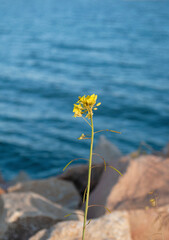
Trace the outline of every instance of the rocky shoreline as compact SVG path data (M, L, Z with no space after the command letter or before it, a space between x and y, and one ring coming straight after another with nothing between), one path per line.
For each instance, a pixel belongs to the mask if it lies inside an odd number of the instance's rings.
M152 152L149 154L139 150L133 153L123 157L119 150L111 143L104 138L102 136L94 151L96 154L93 160L93 166L91 182L91 192L89 205L94 206L89 208L89 221L86 227L86 240L128 240L169 239L169 176L168 172L169 166L169 144L160 152ZM40 180L31 180L26 174L22 173L12 182L6 183L1 176L0 180L0 240L80 240L81 238L84 211L83 194L87 184L88 165L76 165L68 168L63 174L58 176ZM124 175L121 176L109 166L112 166L120 171ZM106 170L99 153L106 161ZM109 212L102 206L108 207ZM92 205L101 205L100 207Z

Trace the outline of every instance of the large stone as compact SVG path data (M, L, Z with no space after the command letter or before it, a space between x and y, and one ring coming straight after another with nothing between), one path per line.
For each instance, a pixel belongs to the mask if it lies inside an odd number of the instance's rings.
M153 208L145 210L135 210L129 211L129 219L131 232L132 240L168 240L169 238L169 205L159 208Z
M86 227L86 229L85 240L131 240L130 234L130 230L128 218L128 214L125 212L114 212L112 213L104 216L96 220L91 220L91 221ZM82 233L83 223L79 221L68 221L70 222L66 222L58 223L48 230L44 229L28 240L81 240L82 238Z
M99 240L102 239L106 240L117 239L122 240L127 239L131 232L131 238L128 239L136 240L163 240L161 239L169 240L169 205L165 206L160 208L156 207L146 209L138 210L133 210L126 212L128 213L116 211L109 215L103 217L96 220L92 220L90 224L86 227L86 240L95 239ZM70 221L66 223L64 222L60 223L49 229L51 230L44 229L40 231L34 236L29 240L66 240L70 239L75 240L81 240L82 223ZM118 221L115 221L115 216L121 215L121 217L124 213L126 220L121 221L119 217ZM126 230L127 233L125 237L123 237L123 232L124 234ZM116 237L111 236L112 232ZM108 218L110 217L110 223ZM114 234L114 231L118 232Z
M68 169L63 174L59 176L59 178L68 181L73 182L82 198L83 198L83 194L86 188L88 180L88 165L74 165L76 166L68 167ZM90 190L93 191L94 187L95 188L99 181L104 169L104 166L102 162L101 164L97 164L97 166L93 168L92 167L91 182L91 186Z
M104 136L101 136L99 140L99 141L94 149L93 154L93 161L91 179L91 189L90 187L91 192L94 190L100 181L104 168L104 159L108 165L117 165L118 160L122 155L119 149L105 138ZM82 198L83 197L84 189L85 191L87 185L88 179L88 164L84 165L76 165L72 167L68 167L68 170L63 173L63 174L58 177L61 179L71 181L73 182L80 194Z
M119 210L143 209L151 204L151 199L155 198L158 204L158 206L162 206L168 204L169 200L169 176L168 172L169 166L169 158L165 159L157 156L148 155L146 156L142 156L135 160L131 161L127 171L125 175L119 179L118 183L112 188L110 193L107 199L106 206L111 210L118 209Z
M0 184L4 184L5 182L1 173L0 171Z
M93 155L93 162L94 164L103 163L103 157L108 165L114 164L114 161L116 161L122 157L122 153L120 151L116 146L106 139L106 137L102 135L103 136L100 136L99 140L95 148L94 149L93 153L95 153L98 155Z
M2 175L0 171L0 194L2 194L6 192L6 184L5 180L4 180Z
M0 188L0 195L5 193L4 189Z
M103 137L102 136L98 144L95 149L95 151L103 156L105 161L106 161L107 166L106 171L104 171L101 177L99 182L96 187L90 195L89 204L90 205L98 204L101 205L105 206L108 197L113 187L117 182L120 176L120 174L115 170L118 170L122 175L126 170L127 166L129 162L126 158L122 157L120 156L122 156L120 152L113 144L108 141ZM101 216L105 214L105 210L104 206L99 208L89 208L88 217L91 218L96 218ZM86 205L83 205L82 209L84 209ZM110 168L112 167L116 169L114 169ZM95 160L96 162L96 157Z
M8 188L8 192L30 192L30 191L41 195L53 202L61 205L65 207L73 209L78 208L81 202L81 200L80 196L75 187L72 183L66 181L60 180L59 179L55 177L51 178L42 180L29 181L17 184Z
M18 175L15 176L14 179L12 179L9 183L10 185L14 185L20 182L25 182L30 180L30 179L29 175L25 172L24 171L20 171L18 174Z
M168 158L169 158L169 143L167 143L167 144L162 150L162 155Z
M52 225L60 221L71 220L75 220L82 219L83 215L81 211L72 211L69 209L64 208L57 204L55 204L43 197L37 194L30 192L25 193L11 193L0 195L0 240L27 240L31 236L41 229L50 227ZM69 217L65 218L65 215L69 214L72 213Z

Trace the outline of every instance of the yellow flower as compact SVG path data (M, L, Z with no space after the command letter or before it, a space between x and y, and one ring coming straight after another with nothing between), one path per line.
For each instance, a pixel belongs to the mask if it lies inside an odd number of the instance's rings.
M81 103L82 104L84 108L90 108L88 107L92 108L93 108L93 107L95 104L97 99L97 95L93 94L90 96L89 94L86 98L85 95L83 97L79 97L79 99L78 103Z
M97 96L98 95L92 94L91 96L89 95L85 96L85 95L81 97L80 95L78 102L77 100L77 104L74 104L74 107L73 112L75 113L74 116L75 117L82 117L82 114L86 114L86 118L87 116L90 120L93 114L93 110L97 110L97 108L93 106L98 106L102 104L100 103L96 104Z
M156 201L153 197L151 200L150 198L150 203L154 208L156 205Z
M74 116L75 117L82 117L82 106L80 105L74 104L74 110L73 108Z
M84 134L80 134L82 135L77 139L80 140L81 140L85 138L86 136Z

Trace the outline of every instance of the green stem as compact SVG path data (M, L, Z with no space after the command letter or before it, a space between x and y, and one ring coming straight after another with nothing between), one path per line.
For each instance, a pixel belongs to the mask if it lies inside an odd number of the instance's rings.
M94 137L94 133L93 118L91 113L91 129L92 127L91 134L91 138L90 153L89 161L88 176L88 183L87 187L86 202L85 211L84 218L83 229L82 240L86 239L85 238L85 230L87 218L88 208L89 196L90 190L91 176L92 160L93 145Z

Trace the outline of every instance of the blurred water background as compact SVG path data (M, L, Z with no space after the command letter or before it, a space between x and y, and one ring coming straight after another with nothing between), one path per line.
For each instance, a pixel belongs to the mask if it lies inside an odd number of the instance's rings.
M121 135L109 133L105 133L106 137L116 145L125 155L138 148L140 142L144 141L151 145L154 149L159 150L169 141L169 32L169 1L161 0L157 1L87 0L27 0L0 0L0 170L7 179L14 177L21 169L26 171L32 178L39 178L51 176L61 172L66 163L76 157L87 157L89 153L89 142L76 140L83 133L88 133L90 129L82 119L72 117L73 104L77 101L79 95L96 93L102 104L94 114L95 130L107 128L122 131ZM95 144L100 136L97 135Z

